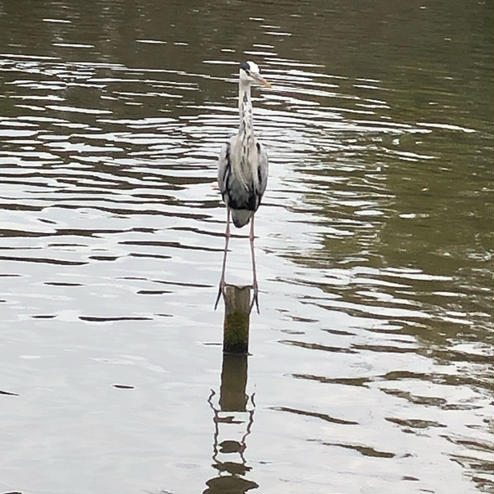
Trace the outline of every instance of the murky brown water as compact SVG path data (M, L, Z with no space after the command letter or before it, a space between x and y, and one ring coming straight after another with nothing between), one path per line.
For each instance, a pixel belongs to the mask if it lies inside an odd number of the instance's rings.
M0 427L0 491L45 494L130 493L314 493L493 493L492 307L493 195L492 5L487 2L341 2L286 0L282 2L38 1L0 2ZM236 127L237 64L247 58L257 61L274 88L254 92L256 128L269 151L271 165L268 189L256 221L261 314L252 316L249 360L222 359L221 344L222 310L212 312L221 265L225 211L215 184L217 151ZM234 239L227 280L243 284L251 280L246 236Z

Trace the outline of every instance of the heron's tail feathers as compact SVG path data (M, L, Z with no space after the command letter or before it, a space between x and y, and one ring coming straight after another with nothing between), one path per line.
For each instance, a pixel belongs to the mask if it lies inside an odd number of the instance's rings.
M254 213L255 212L250 210L244 209L234 209L236 210L231 210L233 223L238 228L242 227L247 224Z

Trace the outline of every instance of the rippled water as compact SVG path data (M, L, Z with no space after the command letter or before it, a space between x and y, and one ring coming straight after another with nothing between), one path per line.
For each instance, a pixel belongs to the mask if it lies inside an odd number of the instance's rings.
M241 493L251 489L271 493L385 492L493 492L492 297L492 136L492 7L485 2L359 3L311 1L205 3L144 1L50 2L0 2L0 278L1 376L0 491L31 493ZM222 359L222 310L212 311L221 267L225 213L216 184L216 157L223 142L236 130L237 64L247 58L257 61L274 89L254 91L255 126L269 153L271 166L267 193L255 219L261 314L251 316L251 356L247 359ZM247 230L235 230L227 277L232 284L251 282Z

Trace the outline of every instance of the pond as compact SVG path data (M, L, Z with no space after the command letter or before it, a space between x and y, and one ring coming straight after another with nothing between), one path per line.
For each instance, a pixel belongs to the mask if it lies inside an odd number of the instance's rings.
M28 494L147 493L384 493L494 493L492 360L493 146L492 4L483 1L359 2L308 0L203 2L98 0L89 2L26 0L0 3L0 397L0 491ZM273 88L253 88L254 129L270 155L269 185L256 216L255 246L261 314L251 313L249 357L222 356L223 305L213 310L221 270L226 212L216 183L217 157L223 143L237 130L238 66L247 59L255 61ZM252 283L247 227L233 230L226 281L240 285Z

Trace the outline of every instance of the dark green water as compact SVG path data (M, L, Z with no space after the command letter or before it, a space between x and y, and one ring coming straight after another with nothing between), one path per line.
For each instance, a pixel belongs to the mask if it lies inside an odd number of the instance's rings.
M284 1L279 2L50 1L0 1L0 491L39 494L136 493L376 493L493 493L493 282L493 9L491 3L470 1L400 2ZM256 216L256 243L261 313L251 315L250 356L247 360L222 360L222 310L212 311L221 267L225 213L216 184L216 157L223 142L236 130L237 65L248 58L258 63L273 89L254 90L254 125L270 156L270 177L264 201ZM235 232L227 277L231 283L250 283L250 262L246 229Z

